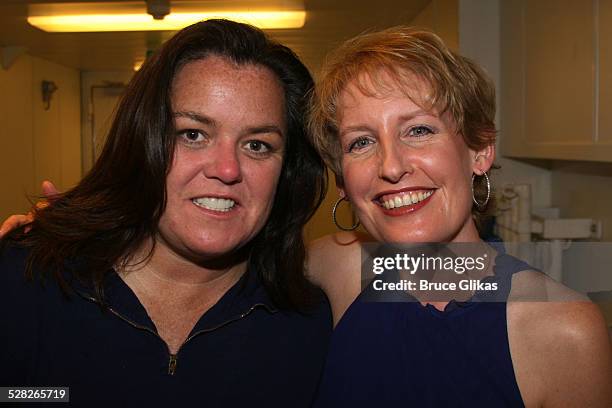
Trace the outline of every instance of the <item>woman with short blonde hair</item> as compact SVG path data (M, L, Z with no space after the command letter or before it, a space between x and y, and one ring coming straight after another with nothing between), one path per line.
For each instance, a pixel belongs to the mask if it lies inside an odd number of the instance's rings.
M472 62L448 49L436 35L406 27L398 27L352 38L329 56L312 96L309 125L315 145L335 174L341 201L347 200L372 239L382 244L446 243L467 245L488 255L482 289L463 290L464 298L437 298L430 292L404 290L378 302L376 280L363 286L360 282L368 251L363 236L350 232L324 238L315 243L310 253L309 275L326 291L331 302L335 328L316 406L486 406L610 407L610 345L601 315L593 304L504 252L503 245L481 241L477 219L491 209L491 185L487 174L495 159L495 92L488 77ZM534 295L537 287L545 287L565 302L517 301ZM492 298L482 292L499 288ZM343 230L353 228L337 224Z

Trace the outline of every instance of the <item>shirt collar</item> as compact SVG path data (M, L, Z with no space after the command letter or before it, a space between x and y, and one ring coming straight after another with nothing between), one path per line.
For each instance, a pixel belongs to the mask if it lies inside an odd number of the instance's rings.
M273 313L278 310L267 293L261 279L255 271L248 269L244 275L201 317L194 327L193 331L198 331L211 329L249 313L254 308L261 307ZM155 326L141 303L131 289L114 270L109 270L106 275L104 281L104 307L135 325L140 326L156 331ZM70 275L68 280L76 293L88 300L100 303L95 297L93 286L82 282Z

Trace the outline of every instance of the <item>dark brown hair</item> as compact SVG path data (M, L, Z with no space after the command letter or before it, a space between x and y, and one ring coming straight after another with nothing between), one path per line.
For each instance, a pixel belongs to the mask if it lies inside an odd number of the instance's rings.
M27 272L31 276L34 270L50 271L64 288L68 287L63 275L67 261L82 261L87 269L75 268L74 274L80 279L92 283L99 301L103 301L103 280L115 264L125 264L145 240L156 235L159 221L166 204L166 177L171 167L175 143L174 123L170 97L173 78L180 67L187 63L213 55L224 57L238 64L251 64L265 67L274 73L284 88L287 131L283 164L271 214L264 227L245 249L248 268L258 272L267 291L279 307L301 307L308 303L310 286L304 276L305 249L302 228L317 209L326 191L326 175L322 161L308 140L305 129L306 94L312 86L312 79L307 69L290 49L271 40L260 30L251 26L226 20L208 20L187 27L168 40L156 54L149 59L135 75L119 105L103 151L91 170L76 187L62 194L43 210L37 211L31 232L27 234L16 233L12 236L30 249Z

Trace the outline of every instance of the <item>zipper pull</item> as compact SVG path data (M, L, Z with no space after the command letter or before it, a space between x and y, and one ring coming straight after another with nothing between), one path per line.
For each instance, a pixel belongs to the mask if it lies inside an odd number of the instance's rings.
M168 374L170 375L174 375L175 373L177 362L177 358L176 354L170 354L169 359L168 370Z

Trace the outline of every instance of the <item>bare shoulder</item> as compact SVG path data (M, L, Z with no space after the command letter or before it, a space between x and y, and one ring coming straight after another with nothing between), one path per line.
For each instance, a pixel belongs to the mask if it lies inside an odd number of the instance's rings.
M330 302L334 321L334 325L338 323L344 313L361 291L361 252L362 244L368 241L368 236L357 234L352 233L339 233L327 236L312 242L308 250L307 275L312 282L320 286L326 294Z
M610 352L610 341L604 319L598 307L589 300L586 296L576 292L540 272L527 270L515 274L512 281L512 289L509 297L508 308L509 317L520 331L526 334L530 334L536 341L550 345L555 344L559 350L587 351L591 349L604 346L604 351Z
M514 275L508 305L508 333L514 367L521 392L527 405L560 406L612 406L609 383L612 379L612 366L611 345L604 319L599 309L584 296L536 271L522 271Z
M342 271L360 269L361 244L367 240L368 236L353 232L341 232L322 237L309 243L306 269L308 278L314 283L324 287L325 282L331 279L337 279Z
M534 270L524 270L513 275L512 280L511 291L509 297L509 301L519 302L524 301L539 303L543 301L550 302L590 302L586 296L574 291L560 283L552 279L545 274Z
M558 282L539 272L527 270L514 274L512 282L512 289L509 297L508 308L508 316L522 333L531 335L538 342L545 342L549 345L556 344L559 350L566 349L570 350L588 349L592 347L604 346L605 351L610 352L610 342L604 319L598 307L585 296L572 290Z

